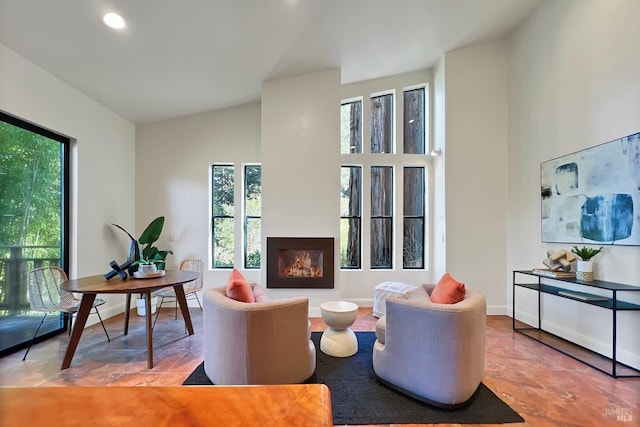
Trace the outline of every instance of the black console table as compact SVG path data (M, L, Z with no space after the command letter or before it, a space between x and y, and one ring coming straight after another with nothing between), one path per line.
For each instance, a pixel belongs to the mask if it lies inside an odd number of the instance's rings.
M619 293L632 292L640 292L640 286L635 286L598 280L586 282L573 278L553 277L530 270L513 270L512 307L512 329L615 378L640 378L640 370L623 364L617 361L616 353L617 349L617 312L622 311L640 311L640 304L629 303L618 299ZM612 311L612 357L607 357L544 330L542 326L541 311L541 297L543 293L565 298L606 309ZM536 291L538 296L538 322L537 327L530 326L523 322L516 321L516 286ZM579 292L562 284L569 283L578 286ZM528 278L529 282L523 282L524 277ZM550 280L554 285L546 283ZM600 291L594 293L595 288ZM526 326L517 326L518 323ZM546 279L544 284L541 279Z

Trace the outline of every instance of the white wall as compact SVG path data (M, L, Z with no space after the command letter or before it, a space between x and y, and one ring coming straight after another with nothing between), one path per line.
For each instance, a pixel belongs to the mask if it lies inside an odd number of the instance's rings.
M134 181L135 161L135 132L134 125L110 111L70 86L0 44L0 109L22 119L71 138L72 142L72 225L70 278L74 278L103 273L109 270L108 262L113 259L121 262L126 259L128 244L109 224L113 222L129 227L134 224L135 210L132 202L135 195ZM120 295L105 296L108 304L99 308L104 318L123 312L124 297ZM87 324L95 323L98 317L91 315Z
M265 82L262 88L262 249L262 265L266 267L266 237L334 237L334 254L338 254L339 222L340 157L339 152L340 70L334 69L297 77ZM284 297L303 294L309 296L313 314L318 315L317 308L322 301L340 296L342 286L338 274L339 265L335 264L334 276L336 281L333 289L270 289L269 293L277 297ZM262 267L261 283L266 283L266 268Z
M511 270L540 267L547 249L570 249L571 245L541 243L540 221L540 162L580 150L640 131L640 57L638 53L640 2L633 0L620 0L613 2L605 0L564 0L547 2L511 37L509 44L509 195L507 255L507 268L503 275L511 281ZM548 329L605 353L611 352L611 312L548 296L544 301ZM596 279L640 285L640 247L606 246L604 251L595 258ZM640 313L621 313L618 340L620 360L640 367L640 341L637 336L640 325ZM526 320L534 317L536 305L526 303L534 298L532 294L517 292L519 315ZM511 296L511 286L506 290Z
M446 103L445 61L443 56L433 69L432 110L432 125L433 148L441 151L441 156L434 160L432 174L433 205L431 210L433 218L432 225L432 279L440 277L446 272L446 186L445 178L446 166L444 159L444 152L446 144L446 119L445 115Z
M245 163L257 163L261 162L260 145L260 122L261 106L259 101L237 107L161 121L136 127L136 217L136 227L138 234L157 216L165 216L165 225L158 245L158 249L170 249L175 253L167 258L168 268L176 268L182 258L191 257L201 258L208 266L211 233L210 220L210 201L209 186L211 165L218 163L236 164L235 183L241 183L241 165ZM203 275L205 288L227 285L229 270L212 270L207 267ZM248 270L243 272L249 280L260 281L259 271ZM241 226L240 203L240 198L237 202L236 229ZM242 239L235 239L235 254L242 253Z
M507 48L505 41L461 49L446 53L444 60L444 138L445 186L446 250L445 269L468 286L486 295L489 314L504 314L506 305L505 285L507 226L507 137L508 133L507 96L508 91ZM441 108L442 100L437 106Z

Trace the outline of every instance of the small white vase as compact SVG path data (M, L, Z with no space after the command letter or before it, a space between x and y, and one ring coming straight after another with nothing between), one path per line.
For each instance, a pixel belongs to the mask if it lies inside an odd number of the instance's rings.
M138 270L139 274L146 274L155 273L157 272L157 268L155 264L140 264Z
M146 302L145 298L140 298L136 300L136 302L137 312L138 316L145 316L146 314ZM157 303L157 296L152 296L151 299L151 312L153 315L156 311Z
M583 281L594 281L593 266L593 262L589 261L577 261L577 265L576 278Z

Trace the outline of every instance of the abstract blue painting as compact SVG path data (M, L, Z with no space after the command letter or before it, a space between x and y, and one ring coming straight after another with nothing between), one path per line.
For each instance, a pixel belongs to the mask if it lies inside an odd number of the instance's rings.
M619 139L541 163L541 188L542 242L626 245L640 246L640 132Z

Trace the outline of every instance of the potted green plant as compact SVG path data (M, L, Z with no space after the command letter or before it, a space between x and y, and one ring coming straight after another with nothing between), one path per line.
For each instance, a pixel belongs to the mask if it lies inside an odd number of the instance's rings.
M156 259L140 259L132 264L138 266L138 273L145 274L157 273L158 269L157 270Z
M572 247L571 252L575 254L582 259L577 262L576 277L578 280L589 281L594 281L593 264L594 263L590 260L599 253L600 253L603 247L597 248L591 248L584 246L581 249L576 246Z
M166 263L166 257L170 254L174 253L170 250L159 250L154 244L159 238L162 232L165 219L163 215L154 219L145 229L137 240L127 231L122 227L116 224L111 224L127 234L131 240L130 248L127 261L131 262L130 273L140 270L141 273L146 274L159 270L164 270ZM145 316L145 301L142 295L136 301L138 315ZM151 306L153 314L156 308L157 297L153 294Z
M170 250L159 250L154 244L159 238L162 232L165 219L163 215L154 219L145 229L137 240L127 231L122 227L116 224L111 224L120 229L128 235L131 240L131 244L128 257L128 261L135 267L139 267L142 263L141 261L146 260L145 264L153 261L157 268L161 270L165 269L166 257L170 254L174 253Z

